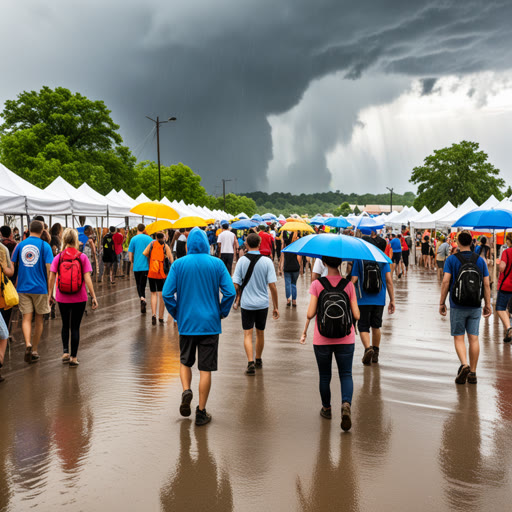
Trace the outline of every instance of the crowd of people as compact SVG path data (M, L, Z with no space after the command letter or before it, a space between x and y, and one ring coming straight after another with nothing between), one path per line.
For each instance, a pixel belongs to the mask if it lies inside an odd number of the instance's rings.
M247 358L246 376L254 378L263 367L264 336L270 306L272 319L279 320L278 275L283 276L287 308L297 308L297 280L305 271L311 273L310 298L301 343L306 344L310 321L315 322L312 342L318 368L322 418L333 418L330 388L333 356L336 361L342 393L341 429L350 431L353 390L352 371L356 332L364 348L362 363L368 366L380 362L381 331L386 303L388 314L395 313L394 279L406 278L412 253L418 256L417 262L428 272L437 270L442 283L439 310L441 315L447 315L446 299L450 296L450 322L456 353L460 361L455 380L456 384L477 383L480 318L491 316L491 286L488 267L492 254L487 238L482 236L476 245L470 231L461 231L454 238L425 231L413 239L407 229L382 236L374 231L366 235L344 230L347 236L359 236L389 256L390 263L357 260L351 261L325 256L313 259L282 250L301 236L301 232L285 232L276 224L264 225L241 232L231 230L229 223L201 228L162 231L149 236L144 225L139 223L134 233L110 227L105 234L85 225L82 232L56 224L49 229L42 217L35 217L18 241L9 226L0 227L0 266L2 283L16 283L23 336L25 342L24 361L31 365L40 360L39 348L45 317L54 315L57 304L62 323L62 363L77 368L81 322L89 300L94 311L98 306L94 284L104 279L106 286L114 286L117 278L128 277L133 270L141 315L147 314L146 289L149 281L152 325L164 324L166 308L177 325L180 349L180 375L183 389L180 410L182 416L192 415L192 368L196 362L199 373L199 393L195 416L196 425L204 425L212 421L206 407L211 387L211 373L218 368L218 348L221 323L233 309L240 309L244 348ZM500 259L496 309L505 329L505 343L512 342L512 329L508 310L512 291L512 233L508 233ZM4 362L12 311L4 299L3 285L0 297L0 369Z

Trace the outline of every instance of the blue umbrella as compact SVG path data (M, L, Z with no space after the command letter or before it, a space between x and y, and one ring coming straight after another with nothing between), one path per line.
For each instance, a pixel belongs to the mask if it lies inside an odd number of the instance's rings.
M344 217L340 216L341 217L331 217L324 221L324 225L326 225L330 227L341 228L346 228L351 227L351 225Z
M240 220L236 222L235 222L230 226L234 229L241 229L243 230L253 228L258 226L259 224L258 222L247 219L245 220Z
M262 222L264 220L260 215L256 214L252 216L251 220L257 221L258 222Z
M512 228L512 212L507 210L497 209L492 209L488 210L475 210L464 215L455 222L452 227L471 227L475 229L507 229Z
M382 222L376 221L372 218L368 217L362 217L357 221L355 223L355 227L363 232L363 230L370 231L376 231L381 229L385 226Z
M315 216L308 222L312 225L324 225L327 219L328 218L326 218L319 216Z
M317 258L324 256L328 256L340 258L344 261L362 260L367 261L375 261L379 263L391 263L391 260L379 249L375 246L359 238L343 235L321 234L319 235L309 235L298 240L286 247L283 251L307 256Z
M273 220L277 220L277 217L274 215L270 213L267 213L262 216L263 221L264 220L269 221Z

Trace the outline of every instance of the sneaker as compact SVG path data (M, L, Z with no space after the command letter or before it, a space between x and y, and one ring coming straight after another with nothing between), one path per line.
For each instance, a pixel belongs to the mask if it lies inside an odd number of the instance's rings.
M328 420L332 419L332 413L331 408L325 410L323 406L320 411L320 414L323 418L330 419Z
M255 368L258 369L262 369L263 366L262 359L256 359L255 362Z
M342 430L346 432L346 431L350 430L352 424L351 421L351 406L348 402L344 402L342 406L342 417L341 426Z
M202 426L207 424L211 422L212 416L206 412L206 409L205 409L201 411L197 405L196 410L196 418L195 422L196 426Z
M468 374L467 381L468 383L475 384L477 383L477 377L476 372L471 372Z
M36 354L32 353L31 355L31 359L30 364L38 362L40 359L40 358L39 354Z
M455 382L458 384L465 384L469 373L470 373L470 367L468 366L461 365L459 368Z
M503 341L505 342L503 343L510 343L512 340L512 327L511 327L507 329L506 334Z
M193 392L189 389L190 390L185 390L182 394L182 399L180 407L180 414L185 417L189 417L191 414L191 409L190 404L192 400L193 396Z
M32 346L27 346L25 352L24 357L24 361L27 363L31 363L32 357Z
M250 376L254 376L256 372L255 371L255 364L252 360L251 362L249 362L245 373Z
M377 347L373 346L374 353L373 354L372 359L372 363L378 363L379 361L379 347Z
M362 363L365 365L371 365L372 359L374 354L374 350L372 346L366 348L362 359Z
M146 301L141 301L141 314L146 314Z

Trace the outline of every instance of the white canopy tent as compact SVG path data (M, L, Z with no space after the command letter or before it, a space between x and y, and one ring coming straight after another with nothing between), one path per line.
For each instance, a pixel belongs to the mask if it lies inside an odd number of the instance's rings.
M435 225L436 229L447 229L451 227L459 218L473 210L477 208L476 204L471 198L467 198L465 202L453 211L444 216L437 219Z
M419 229L436 228L436 221L454 212L456 209L449 200L441 209L432 214L423 216L415 219L410 222L410 226L415 229Z
M498 207L498 204L501 202L493 195L491 195L479 208L478 206L478 210L486 210Z

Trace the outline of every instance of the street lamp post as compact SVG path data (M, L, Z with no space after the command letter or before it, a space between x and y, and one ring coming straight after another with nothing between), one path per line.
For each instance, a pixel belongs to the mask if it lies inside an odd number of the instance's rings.
M385 187L390 191L390 213L392 213L393 209L393 194L394 188Z
M148 116L145 116L156 124L157 146L158 171L159 191L159 200L163 199L162 198L161 183L161 170L160 157L159 134L159 129L160 125L166 123L170 121L175 121L178 119L175 117L170 117L165 121L159 121L159 117L157 115L156 121Z

